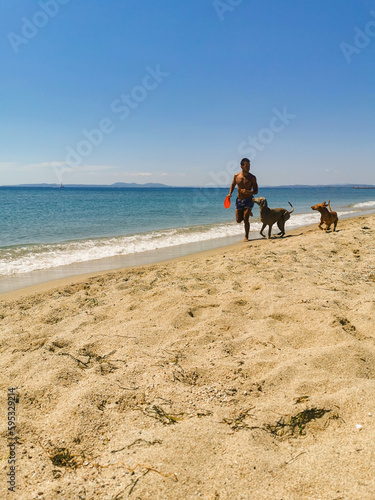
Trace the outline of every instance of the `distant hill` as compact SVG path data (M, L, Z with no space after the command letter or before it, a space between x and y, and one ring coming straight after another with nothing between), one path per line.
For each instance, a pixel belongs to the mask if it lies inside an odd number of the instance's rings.
M132 187L136 188L138 187L145 188L158 188L173 187L164 184L158 183L147 183L143 184L131 183L123 183L119 182L113 184L107 187L116 188Z

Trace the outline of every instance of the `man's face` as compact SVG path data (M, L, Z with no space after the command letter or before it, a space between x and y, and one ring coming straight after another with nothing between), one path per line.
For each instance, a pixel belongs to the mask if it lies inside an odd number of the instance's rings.
M241 167L244 173L248 173L250 170L250 163L248 162L243 162L245 163L241 164Z

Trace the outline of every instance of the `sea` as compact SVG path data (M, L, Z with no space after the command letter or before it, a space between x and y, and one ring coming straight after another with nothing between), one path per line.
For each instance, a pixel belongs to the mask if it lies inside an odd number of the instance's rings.
M151 263L200 251L225 246L242 240L244 233L243 225L235 222L234 192L231 208L225 209L223 203L229 188L151 188L61 187L0 187L0 293L2 293L58 278L140 264ZM337 212L340 218L375 212L375 189L354 189L350 187L315 187L301 188L272 187L260 188L258 195L266 198L270 207L289 207L288 201L294 206L294 212L286 226L286 230L319 223L320 215L311 209L311 205L330 200L332 209ZM259 209L255 204L251 221L250 239L258 239L260 226Z

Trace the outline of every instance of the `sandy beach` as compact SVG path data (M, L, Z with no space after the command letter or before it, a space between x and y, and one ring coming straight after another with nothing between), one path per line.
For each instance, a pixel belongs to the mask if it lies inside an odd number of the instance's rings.
M1 498L34 499L223 499L375 499L375 214L340 220L337 232L322 232L315 225L287 232L287 237L253 241L156 264L60 280L0 296L1 354ZM15 387L16 433L10 437L7 418L7 392ZM8 491L10 443L15 443L15 493Z

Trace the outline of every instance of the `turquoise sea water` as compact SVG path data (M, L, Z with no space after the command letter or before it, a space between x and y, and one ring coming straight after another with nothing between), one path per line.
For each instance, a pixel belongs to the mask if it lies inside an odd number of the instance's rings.
M238 225L234 220L234 196L231 209L226 210L222 204L229 189L213 188L138 188L134 189L92 188L38 188L0 187L0 276L8 276L55 268L65 265L145 252L219 238L225 238L243 234L243 225ZM375 211L375 189L329 188L260 188L258 196L264 196L271 207L289 207L288 200L294 205L295 211L287 225L288 229L319 222L319 214L310 210L312 204L330 200L332 209L338 212L340 217ZM251 221L251 231L259 231L259 208L254 206L254 217Z

